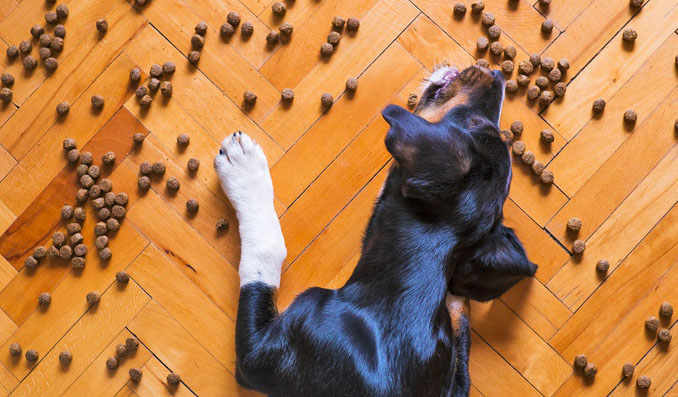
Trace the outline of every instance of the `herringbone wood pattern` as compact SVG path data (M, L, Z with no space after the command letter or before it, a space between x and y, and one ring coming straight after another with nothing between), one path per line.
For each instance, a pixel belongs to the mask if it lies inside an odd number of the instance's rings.
M387 127L378 112L388 103L404 105L436 63L446 61L462 69L482 57L474 43L485 31L471 10L462 18L453 16L451 0L289 0L284 18L273 16L270 0L152 0L137 9L123 0L65 0L70 9L65 45L57 72L48 75L43 67L26 74L20 61L0 57L0 68L16 76L12 103L0 107L0 388L2 395L228 395L252 394L234 381L234 321L237 307L239 242L236 219L210 164L220 140L236 129L248 132L263 146L271 166L278 212L289 251L278 302L284 309L297 293L310 286L338 287L347 279L359 257L360 236L391 161L382 143ZM516 158L510 196L504 209L508 224L516 229L532 260L541 266L535 279L524 281L495 302L472 305L473 344L471 351L472 395L639 395L634 382L641 373L653 379L648 395L677 395L678 349L675 343L663 348L644 329L644 322L666 300L678 305L678 147L673 125L678 115L678 35L678 3L674 0L647 0L640 9L629 7L628 0L554 0L546 7L533 0L485 0L502 31L500 42L517 47L517 62L535 53L555 59L568 58L571 65L564 78L569 91L545 109L526 99L524 89L507 96L500 126L519 120L526 126L520 138L555 175L555 185L546 187ZM94 212L89 205L82 232L91 248L85 270L78 274L59 260L46 260L32 273L23 264L37 245L49 245L52 233L65 227L58 217L62 204L73 204L78 179L62 153L61 141L71 136L98 161L110 149L118 156L114 167L103 169L116 190L130 193L127 217L110 244L114 256L108 264L100 262L93 247ZM29 28L56 6L41 0L0 0L0 51L29 38ZM149 110L141 110L127 75L137 65L147 74L151 64L175 61L174 96L168 101L157 95ZM360 31L344 35L331 59L319 57L334 15L361 18ZM232 9L254 25L253 37L221 40L218 29ZM143 195L136 188L139 163L159 160L167 164L166 176ZM143 344L112 373L104 365L117 345L133 334ZM210 25L197 68L186 62L194 26L203 19ZM574 236L565 232L566 221L575 215L584 221L578 236L589 246L582 256L570 256ZM267 47L265 35L284 21L295 25L291 42ZM598 366L598 375L589 382L571 368L574 356L583 353ZM7 348L14 341L41 354L34 365L11 357ZM175 195L164 190L164 178L176 176L183 184ZM631 27L639 32L633 47L621 43L622 30ZM606 111L594 118L589 107L595 98L607 99ZM632 381L622 381L621 368L626 361L638 365ZM639 116L634 128L623 125L622 113L632 107ZM280 103L280 90L290 87L297 94L291 107ZM259 95L255 107L246 110L241 96L248 89ZM168 389L165 378L170 370L182 375L179 389ZM191 218L184 209L187 198L198 198L201 210ZM101 303L89 309L84 296L93 289L102 293ZM612 264L606 278L596 274L595 264L604 257ZM106 98L103 110L92 112L89 98L98 93ZM192 143L181 152L174 141L179 133L190 133ZM132 278L126 287L117 286L113 275L123 268ZM64 119L56 116L56 104L67 99L73 107ZM70 367L61 368L57 355L65 349L74 353ZM232 223L229 233L216 233L215 221L224 216ZM185 162L195 156L203 163L196 175L189 175ZM553 129L556 140L548 146L539 141L540 130ZM53 300L46 310L38 308L37 295L50 291ZM345 93L345 79L356 76L360 82L356 94ZM322 109L319 99L324 91L336 98L332 109ZM101 38L94 27L96 19L107 18L109 31ZM141 148L133 148L131 136L139 131L148 135ZM551 35L539 32L545 16L556 22ZM129 381L128 368L143 368L141 383ZM503 59L489 57L494 68Z

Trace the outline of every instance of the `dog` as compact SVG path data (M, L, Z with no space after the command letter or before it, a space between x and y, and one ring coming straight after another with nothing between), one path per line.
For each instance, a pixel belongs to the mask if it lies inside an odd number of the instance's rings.
M507 143L502 139L498 126L504 95L504 79L500 72L474 66L461 71L445 66L433 72L413 113L392 104L381 112L390 127L384 142L394 161L365 230L360 260L346 284L337 290L311 288L300 294L284 313L278 314L275 296L286 251L283 237L273 204L273 188L264 151L246 134L238 132L224 140L214 163L223 189L236 211L242 244L239 271L241 285L236 325L236 379L242 386L274 396L463 396L469 393L468 359L470 344L469 321L463 298L485 301L496 298L520 280L534 275L538 267L529 261L515 233L502 224L502 208L508 194L511 177L511 160Z

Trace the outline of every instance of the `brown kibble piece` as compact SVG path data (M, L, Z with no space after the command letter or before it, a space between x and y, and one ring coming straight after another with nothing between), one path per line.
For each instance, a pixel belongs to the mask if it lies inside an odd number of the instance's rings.
M71 363L73 357L71 352L69 351L61 351L59 355L59 361L60 361L62 365L67 365Z
M545 166L543 163L537 160L536 160L532 163L531 168L534 174L539 176L540 175L543 173Z
M547 18L542 23L541 28L542 32L547 33L551 33L554 27L554 24L552 20Z
M351 18L348 18L346 23L346 27L348 31L356 31L359 29L360 25L360 21L359 19L354 17L349 17Z
M408 107L413 108L417 105L418 101L418 99L417 95L412 93L408 97Z
M187 57L190 63L196 66L200 59L200 52L196 51L190 51Z
M162 72L169 75L174 73L176 69L176 66L174 62L168 61L166 62L164 62L162 66Z
M558 68L562 71L560 72L564 73L570 68L570 64L567 58L561 58L558 63Z
M15 343L10 344L9 349L11 355L17 357L15 356L20 356L22 352L22 349L19 343L13 342Z
M136 67L131 70L129 75L130 77L130 81L134 83L138 83L140 81L141 77L141 69L137 67Z
M98 109L102 108L104 104L104 100L103 96L99 95L95 95L91 97L91 103L93 108Z
M18 55L19 51L18 47L14 45L10 45L12 46L7 47L6 54L9 59L14 59Z
M246 104L252 105L255 104L255 103L257 99L257 95L253 92L251 90L247 90L243 95L244 100Z
M105 247L104 249L100 250L98 254L100 258L101 259L105 261L109 260L111 258L112 254L112 253L109 247Z
M555 63L552 58L546 57L542 59L540 64L543 71L547 72L551 72L555 67Z
M332 22L333 29L334 28L340 30L344 28L345 22L346 22L345 19L339 16L334 16Z
M67 158L68 162L74 163L79 161L80 155L80 153L78 149L71 149L67 154Z
M94 182L93 178L89 175L82 175L80 179L80 183L83 188L88 189L94 184ZM93 166L88 169L88 173L91 172L91 169L96 166Z
M94 291L90 291L86 296L86 300L89 305L93 305L99 302L101 297L101 296L98 292Z
M576 255L583 253L586 247L586 245L584 241L579 239L577 240L575 240L573 244L573 253Z
M92 207L96 210L98 210L104 207L105 203L105 199L100 197L91 201L91 203Z
M631 28L624 30L624 31L622 35L624 41L629 42L633 42L637 39L638 35L637 31L632 28Z
M190 136L187 134L183 133L179 135L178 135L176 139L178 145L183 147L187 146L190 142Z
M32 256L28 256L25 260L24 263L25 267L29 269L33 269L37 267L38 265L38 260Z
M147 191L150 187L151 183L150 179L146 176L141 176L138 180L138 188L142 191Z
M174 177L171 177L166 180L166 188L169 190L175 191L179 189L180 187L180 183L178 179Z
M95 241L95 245L98 250L100 250L108 246L109 239L108 238L106 235L101 235L97 237Z
M160 80L157 78L153 77L148 80L147 85L148 89L152 92L156 92L160 86Z
M454 14L462 16L466 14L467 9L465 4L460 2L458 2L454 4L453 10Z
M56 11L57 15L60 20L66 19L69 15L69 10L66 4L65 3L61 3L56 7Z
M139 171L141 175L147 175L151 173L152 171L152 166L150 162L144 161L145 162L140 163Z
M4 86L10 87L13 86L15 80L12 74L7 72L3 72L0 78L0 80Z
M562 77L562 72L559 70L561 69L553 68L549 73L549 79L553 82L558 82L560 81Z
M102 163L108 165L112 164L115 160L115 155L111 150L103 155L102 156Z
M59 103L56 108L57 114L61 116L62 116L66 115L69 111L70 110L70 106L68 102L64 101L64 102Z
M205 38L200 35L196 34L194 34L191 39L191 44L193 48L197 50L202 48L204 45ZM160 77L158 76L153 76L156 77Z
M327 41L330 44L334 46L338 45L341 39L341 34L335 31L333 31L328 34Z
M664 343L668 343L671 341L672 337L670 330L666 329L661 329L658 334L658 338L660 342Z
M286 88L282 90L281 94L281 98L283 101L288 103L293 101L294 97L294 92L293 90L289 88Z
M99 220L104 221L111 217L111 210L105 207L98 210L100 211L97 212L97 216Z
M526 146L525 146L524 142L520 141L515 141L512 145L512 151L514 155L521 156L525 153Z
M7 87L3 87L0 91L0 99L3 103L7 103L11 102L13 95L13 93L11 89Z
M80 163L76 169L77 174L81 177L82 176L87 174L89 167L85 164ZM88 190L86 193L86 196L88 196Z
M135 133L133 136L133 140L134 144L138 145L142 143L144 141L145 137L146 136L142 133Z
M323 107L331 107L333 103L333 96L329 93L323 93L321 96L321 103Z
M555 86L554 89L555 95L558 96L564 96L566 92L567 88L566 84L562 82L558 82Z
M584 375L588 378L593 378L597 374L598 370L596 365L592 363L588 363L584 369Z
M547 88L549 84L549 82L547 78L543 76L539 76L535 81L535 85L536 85L542 90L543 90Z
M65 242L66 240L65 235L61 232L58 231L54 233L52 237L52 244L58 248L62 246Z
M216 224L216 230L222 232L227 231L229 228L229 221L224 218L219 218Z
M73 207L69 205L64 205L61 210L61 215L62 219L67 220L73 217Z
M633 7L638 7L642 6L644 0L630 0L630 6Z
M670 302L663 302L660 306L660 310L659 312L661 317L670 318L673 314L673 308Z
M28 70L32 70L36 68L37 66L37 61L33 56L29 55L28 55L23 58L22 63L23 61L23 66ZM7 89L7 87L4 88Z
M598 98L600 99L597 99L593 102L592 109L594 113L598 113L602 112L605 108L606 104L605 100Z
M238 12L229 12L227 15L227 22L234 27L237 27L240 23L241 19Z
M507 58L512 59L516 57L517 53L517 51L515 47L511 45L504 49L504 56Z
M53 11L48 11L44 16L44 20L49 24L56 24L58 21L58 17L57 13Z
M518 89L518 84L515 79L511 79L506 81L506 91L510 93L515 93Z
M119 365L118 360L114 357L109 357L106 361L106 365L107 369L112 371L113 370L117 369L118 365Z
M647 389L649 388L651 384L651 380L648 376L644 375L641 375L637 380L637 384L638 388L643 389Z
M39 57L44 61L51 57L52 57L52 50L51 52L50 48L44 47L40 47L38 51Z
M293 32L293 28L294 29L292 24L287 22L285 22L280 25L279 29L280 33L280 40L285 43L289 41Z
M524 127L523 122L518 120L517 120L513 122L512 123L510 127L511 132L515 135L519 135L522 134Z
M105 205L109 206L113 206L115 203L115 198L116 194L113 192L107 192L104 197L104 201Z
M503 72L507 74L511 74L512 73L514 69L514 65L513 61L509 60L506 60L502 62L501 67Z
M32 349L27 351L26 350L25 356L26 360L30 362L34 362L38 360L39 355L37 351Z
M199 208L199 204L197 200L195 199L189 199L186 203L186 207L189 212L193 213L197 212Z
M503 46L500 41L495 41L490 44L490 52L497 56L501 55L503 51Z
M111 181L105 177L98 182L98 185L103 193L107 193L111 191L113 186Z
M49 305L51 302L51 294L48 292L44 292L39 295L38 301L40 305L45 306Z
M157 64L152 64L149 70L149 75L154 78L160 78L162 75L163 70L161 65Z
M83 242L84 240L84 238L82 234L78 232L79 233L74 233L74 234L70 236L70 240L71 246L74 246L79 244Z
M596 265L596 270L602 273L607 273L609 269L610 265L608 260L604 259L599 260Z
M160 161L157 161L153 163L152 168L152 173L155 175L163 175L165 172L166 168L164 163Z
M554 97L552 92L550 91L542 91L539 97L539 104L542 106L546 106L550 104L553 100Z
M582 226L582 222L580 218L575 217L568 219L566 226L568 231L577 232L579 232Z
M55 37L51 40L49 49L54 53L57 53L63 50L64 44L64 40L59 37Z
M552 184L554 180L554 175L552 171L548 170L544 170L540 177L540 182L547 185Z
M66 226L67 233L70 237L71 236L77 233L80 233L82 229L81 228L81 224L73 222L75 223L71 223Z
M188 170L193 173L194 173L198 170L200 163L199 159L195 158L192 158L188 160L187 166Z
M127 194L128 193L120 192L122 193L117 193L114 200L117 205L123 206L127 205L129 198Z
M96 28L99 33L103 35L104 34L107 32L108 28L108 23L105 19L101 18L96 21Z
M518 68L520 73L526 75L533 73L534 67L531 62L527 61L521 61L519 64Z
M35 247L33 251L33 257L39 260L40 259L44 258L47 254L47 249L43 246L37 246L39 247Z
M30 31L31 35L35 38L39 38L43 33L44 35L44 28L40 25L35 25L31 27Z
M145 95L140 99L139 104L141 107L146 108L150 107L150 106L152 102L152 98L149 94Z
M133 337L130 337L126 339L125 344L126 345L128 350L131 351L137 350L139 345L139 343L138 339Z
M148 93L148 89L146 86L142 85L138 87L135 92L135 96L139 99L143 98Z
M488 29L488 37L492 40L498 40L501 34L501 30L496 24L491 26Z
M555 139L553 131L549 129L545 129L540 132L540 138L543 143L547 143L548 144L553 143Z
M77 244L73 249L75 255L79 257L85 257L88 251L87 247L85 244L79 243L81 244Z
M629 362L628 362L624 364L622 369L622 373L625 378L631 378L633 375L635 368L634 364Z
M638 117L637 113L633 110L626 110L623 117L625 123L631 124L635 124L635 121L636 123Z
M82 269L86 266L86 258L78 256L76 256L71 259L71 264L72 268L77 270Z
M521 157L521 160L524 164L529 165L531 166L534 162L536 159L534 153L530 151L525 151Z
M81 162L82 164L91 165L93 161L93 156L91 152L82 152L81 155Z
M129 276L126 272L121 270L116 273L116 281L122 284L125 284L129 282Z
M113 217L117 219L121 219L125 217L126 213L126 209L123 206L119 205L114 205L111 210L111 213Z
M334 51L334 46L333 46L329 43L322 43L320 49L321 53L323 57L328 57L332 55Z
M208 25L206 21L202 21L198 23L194 28L195 33L199 34L200 35L205 35L207 31Z
M172 372L167 375L167 381L168 385L174 387L178 385L181 381L181 377L177 374Z
M277 43L278 43L280 36L279 32L275 31L271 31L267 34L266 38L266 42L270 45L274 45Z
M483 37L479 37L477 40L476 45L478 50L482 52L486 51L488 49L489 45L489 41L487 38Z
M72 257L73 251L71 247L67 245L63 245L59 250L59 255L62 259L67 260L68 260Z
M116 345L116 355L121 358L127 356L128 352L127 348L125 344L120 344Z
M490 67L489 62L485 59L481 58L476 61L476 65L481 67L488 68Z
M241 26L241 34L246 37L249 36L251 36L253 33L254 27L252 23L250 22L244 22Z
M495 17L492 13L488 12L483 12L481 17L481 21L483 25L488 26L488 27L494 25L495 21Z
M286 12L286 7L284 3L280 2L274 2L272 5L272 11L274 15L279 16L283 16Z
M142 373L141 369L137 368L130 368L129 371L130 379L135 383L139 383L141 379L142 375Z
M575 355L574 363L574 367L577 368L582 369L586 367L588 362L587 358L584 354L580 354L576 356Z
M475 14L481 13L484 10L485 6L483 1L476 1L472 3L471 4L471 12Z
M107 230L113 232L115 232L119 230L120 226L120 224L118 220L114 218L111 218L106 221Z

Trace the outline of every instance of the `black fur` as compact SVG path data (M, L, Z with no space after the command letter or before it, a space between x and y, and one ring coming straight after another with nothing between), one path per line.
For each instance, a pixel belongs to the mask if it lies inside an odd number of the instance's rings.
M445 302L446 292L486 301L498 296L524 277L533 275L537 268L527 260L524 250L512 231L502 225L502 210L511 177L508 148L500 138L497 125L503 97L503 77L491 74L488 83L475 88L467 103L454 108L438 123L431 123L398 107L389 106L382 112L390 127L385 144L397 162L390 172L365 233L361 258L346 285L337 290L312 288L300 294L282 315L277 314L273 288L261 283L248 284L241 289L236 329L237 379L243 385L274 396L465 396L469 391L468 357L470 345L469 319L463 314L454 329ZM432 91L424 95L423 103L434 96Z

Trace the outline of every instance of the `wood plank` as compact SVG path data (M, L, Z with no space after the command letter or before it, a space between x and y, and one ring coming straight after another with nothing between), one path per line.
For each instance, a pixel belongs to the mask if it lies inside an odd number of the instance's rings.
M128 325L128 329L139 338L142 343L153 352L158 359L175 372L180 374L184 383L192 390L199 395L218 395L251 394L236 383L234 375L225 368L178 323L156 302L152 300Z
M678 19L678 4L671 0L650 1L640 14L626 27L632 27L637 30L640 40L635 40L633 51L624 48L621 37L622 32L617 33L611 40L611 45L605 47L572 82L568 84L567 94L559 100L554 102L541 113L546 120L568 140L575 136L592 117L591 104L597 98L610 99L645 62L648 56L656 51L676 29L674 21Z
M97 306L90 308L68 332L38 363L15 390L14 395L59 395L64 392L87 367L118 334L131 319L146 306L150 299L135 283L129 283L124 289L116 288L108 288L102 295L101 300ZM61 368L58 356L60 352L68 349L73 355L73 360L65 371ZM78 299L85 306L84 296L79 294ZM57 302L53 299L52 306ZM51 381L45 383L46 378ZM22 369L26 366L21 364Z
M678 200L678 187L670 173L678 166L678 145L674 147L669 153L587 241L587 248L580 258L575 257L566 263L547 285L571 310L575 311L603 281L595 275L595 264L601 259L606 258L610 264L610 272L614 271L624 258L646 234L650 231Z
M115 391L123 389L129 379L128 372L130 368L141 368L152 358L152 354L144 345L140 344L137 350L133 350L129 351L126 357L119 359L119 367L114 371L107 370L106 361L109 357L116 357L116 346L119 344L125 344L125 340L133 336L128 330L124 329L101 352L70 386L66 390L62 395L75 397L80 396L92 396Z
M213 302L163 254L154 246L148 246L129 268L129 275L138 283L179 323L201 344L209 343L206 347L219 362L231 372L235 374L235 326L234 319L229 317Z
M53 125L27 153L20 163L10 172L0 184L0 200L4 202L10 210L17 214L22 213L44 188L63 168L67 162L63 153L62 141L70 137L81 143L89 141L102 126L110 119L129 96L133 94L133 90L126 84L120 84L121 81L128 81L129 71L134 65L129 58L123 55L116 59L71 107L68 117L62 122ZM96 94L104 94L107 103L100 112L94 113L91 108L90 97ZM24 183L30 179L32 183Z
M543 5L537 0L532 0L532 4L540 13L554 21L555 26L562 32L567 33L566 31L572 22L583 13L588 12L587 7L589 7L594 0L556 0L552 1L547 5ZM563 35L557 36L556 40L562 40L570 36ZM551 47L556 44L551 44Z
M0 362L0 392L4 392L4 395L8 395L12 392L19 382L9 370L5 365Z
M137 393L133 390L127 385L125 385L116 395L115 393L115 397L130 397L137 396Z
M605 111L598 117L592 118L547 167L557 176L557 185L570 197L574 196L591 177L627 140L641 132L641 127L651 116L657 107L667 103L667 98L678 84L666 79L676 67L665 60L674 53L678 43L678 35L671 35L661 46L633 76L607 103ZM622 115L626 110L632 108L638 113L638 119L632 132L625 128ZM671 122L659 128L670 136ZM637 95L645 89L651 90L653 95Z
M222 256L203 239L197 232L184 222L183 218L178 214L155 192L150 191L127 212L127 219L132 223L173 261L189 279L196 283L201 290L231 318L235 318L239 291L239 278L234 266L226 262ZM192 244L185 244L188 240Z
M176 397L195 396L182 382L176 387L169 388L167 384L166 377L169 371L165 367L157 358L151 357L142 368L143 376L137 385L130 380L126 388L131 392L143 396L152 396L156 397L161 396L172 396Z
M213 82L187 62L181 53L152 27L146 27L131 43L124 52L143 68L149 68L153 64L161 64L166 61L173 61L176 65L176 70L172 77L173 95L169 102L175 102L204 129L210 133L214 139L220 142L223 138L236 131L245 131L253 137L263 148L271 164L277 160L284 151L271 139L269 135L253 122L237 105L221 92L219 88L215 86ZM156 101L141 119L144 123L146 118L156 117L153 111L162 106L163 101ZM138 110L138 104L134 101L127 104L128 109L137 114L141 114ZM229 70L236 75L236 71L222 65L221 70ZM228 57L221 54L219 55L226 62ZM238 99L242 97L243 90L238 93ZM204 106L207 102L211 106ZM168 115L164 113L157 116Z
M294 87L295 97L292 107L277 106L260 125L283 147L287 149L319 119L325 112L320 103L320 95L324 92L331 93L336 99L345 89L346 78L359 76L383 51L387 44L392 42L396 37L417 15L419 11L407 0L380 0L377 6L373 7L362 20L360 29L356 36L370 38L370 40L344 40L329 61L319 63L309 71L302 81ZM355 95L356 99L367 94L376 95L378 91L369 92L363 84ZM320 120L339 112L336 105ZM400 68L391 68L390 72L397 76L401 73ZM399 60L404 68L408 68L408 62L404 58ZM308 109L301 114L293 109ZM374 99L372 100L380 106L384 104Z
M0 310L0 342L6 342L18 328L16 324L12 320L4 311Z
M342 96L327 114L314 125L270 170L277 198L287 205L291 204L308 185L346 146L360 131L383 107L385 103L419 72L421 66L398 44L394 42L359 79L360 88L351 99L348 95ZM393 70L393 62L398 62L399 67Z
M626 197L651 171L676 144L676 139L671 129L672 122L678 113L678 88L676 88L647 120L635 130L621 146L582 187L577 193L549 223L547 227L551 234L565 245L570 246L576 238L587 239L608 217ZM568 233L566 228L567 220L573 217L578 217L584 222L578 234ZM632 168L627 166L633 164ZM595 206L591 205L595 201Z
M4 20L11 12L17 5L19 3L15 0L6 0L0 3L0 20Z
M471 302L471 326L480 336L540 392L545 395L552 395L569 376L571 370L569 365L543 340L532 330L501 301L497 300L487 303Z
M0 291L2 291L9 282L17 275L17 271L4 257L0 256Z

